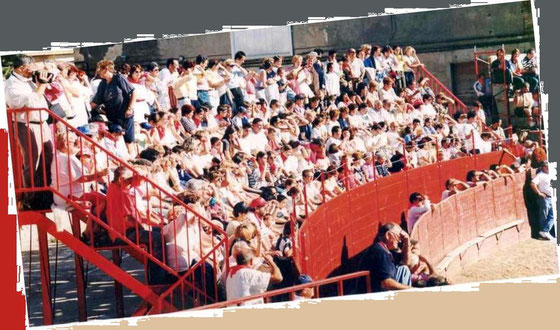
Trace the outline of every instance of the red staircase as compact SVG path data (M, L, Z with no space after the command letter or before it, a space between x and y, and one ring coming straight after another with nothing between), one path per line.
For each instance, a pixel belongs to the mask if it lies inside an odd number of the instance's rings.
M428 87L436 94L442 93L446 96L450 98L455 102L454 104L450 103L448 106L449 111L449 115L453 115L456 111L463 112L463 113L468 111L468 107L456 96L439 80L427 69L422 66L415 69L415 78L418 82L418 79L424 77L429 79L427 83Z
M96 266L115 281L117 315L124 318L123 307L122 286L126 287L144 300L133 315L153 314L178 310L217 302L217 283L206 283L204 276L208 271L209 263L216 279L220 266L216 256L217 251L222 250L225 255L224 267L228 268L228 238L224 231L177 198L107 150L98 142L91 139L47 109L8 109L9 133L16 196L20 201L23 194L49 192L65 201L69 206L72 232L57 227L55 223L46 216L51 210L29 211L18 211L19 226L30 225L37 226L39 234L44 324L52 324L52 313L50 301L50 282L47 232L75 252L77 294L78 298L79 321L87 321L85 288L83 278L83 259ZM86 146L90 147L95 155L102 153L106 164L126 167L133 172L133 180L141 183L141 188L150 193L156 203L147 203L144 210L148 219L165 219L166 205L190 218L195 231L198 229L199 243L204 239L203 225L220 234L221 240L211 239L211 246L199 247L202 252L200 259L183 273L169 266L171 259L166 257L166 245L162 243L162 255L158 255L158 251L154 251L154 231L163 231L164 223L136 224L134 239L130 239L107 224L98 213L91 210L86 203L72 200L61 191L61 185L42 186L37 178L47 181L48 172L45 168L46 160L43 149L39 150L39 173L31 173L32 181L25 186L22 171L24 157L28 157L30 163L34 163L31 155L23 155L20 151L18 128L16 117L27 119L25 135L32 137L34 131L30 129L29 114L39 111L47 112L58 124L58 131L67 136L74 133L77 137L77 146L83 151ZM160 285L150 285L141 281L120 268L120 251L126 252L143 265L145 270L149 264L164 270L167 276L172 278L171 283ZM92 230L94 226L101 228L114 237L120 240L117 246L98 246ZM53 140L55 155L53 161L56 170L51 173L53 180L57 178L64 164L59 164L56 155L58 151ZM90 234L89 239L81 239L81 222L86 223ZM40 146L49 139L42 131L36 139ZM175 221L171 221L173 239L177 239L178 228ZM106 259L100 251L112 250L113 260ZM140 242L141 232L148 232L148 242ZM110 183L110 173L99 179ZM98 157L94 157L93 169L97 168ZM185 229L187 241L189 240L189 231ZM178 264L176 252L174 265ZM142 208L141 204L137 202L137 209ZM148 279L147 270L143 278ZM68 181L73 182L71 173ZM86 173L82 163L82 173ZM72 195L72 185L70 185L70 195ZM100 187L98 179L95 186ZM27 146L31 146L30 137Z

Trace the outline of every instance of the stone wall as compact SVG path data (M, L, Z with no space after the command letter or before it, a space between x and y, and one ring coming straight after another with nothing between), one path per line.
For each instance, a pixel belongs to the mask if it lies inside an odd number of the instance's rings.
M420 58L441 81L452 89L455 82L464 85L468 82L453 81L452 64L473 62L473 46L483 49L495 49L504 44L507 51L515 47L523 50L535 46L530 1L519 2L428 11L398 15L390 15L316 23L291 25L292 54L304 54L315 48L345 50L350 47L358 47L364 43L371 43L397 45L411 45L416 48ZM106 59L144 64L152 60L164 65L167 58L176 57L194 58L198 54L204 54L211 58L229 58L234 51L231 34L236 32L219 32L208 34L138 42L82 48L75 51L76 61L84 66L92 73L98 60ZM247 66L254 68L260 61L257 59L248 61Z

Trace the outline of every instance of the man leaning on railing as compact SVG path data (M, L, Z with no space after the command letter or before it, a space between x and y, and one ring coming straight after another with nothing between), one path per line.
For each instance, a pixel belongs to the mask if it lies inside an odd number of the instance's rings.
M23 178L25 188L50 186L51 180L51 174L50 170L53 157L53 148L51 140L51 133L47 123L48 113L40 110L31 110L17 113L15 119L17 123L14 128L14 132L17 132L17 136L23 157ZM16 55L13 62L13 71L5 83L5 93L7 108L48 108L48 104L45 98L44 93L53 76L45 70L40 70L31 57ZM23 200L24 208L31 208L40 209L49 208L52 202L52 194L47 192L25 194Z

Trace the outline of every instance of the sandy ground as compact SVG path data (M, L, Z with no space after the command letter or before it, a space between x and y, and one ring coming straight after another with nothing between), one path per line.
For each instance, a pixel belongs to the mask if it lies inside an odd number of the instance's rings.
M558 266L557 247L555 243L551 242L528 239L507 250L497 252L490 256L464 268L462 272L452 277L454 283L463 283L515 278L554 274L558 274Z

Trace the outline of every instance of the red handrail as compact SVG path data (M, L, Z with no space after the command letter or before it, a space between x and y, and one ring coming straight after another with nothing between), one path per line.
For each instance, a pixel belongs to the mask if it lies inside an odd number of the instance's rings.
M80 148L83 148L84 141L91 144L93 151L100 150L106 154L108 164L110 159L119 165L129 169L135 176L140 178L146 182L146 186L150 185L157 192L160 203L160 209L163 198L167 199L182 207L199 219L207 226L223 237L217 242L213 241L213 248L207 253L201 256L200 260L190 267L186 273L180 276L178 272L170 267L165 262L166 247L163 243L163 235L161 235L162 243L162 259L161 261L149 252L152 251L152 231L149 232L148 252L139 245L138 224L136 224L136 242L133 242L99 218L99 214L95 215L88 210L84 209L82 205L70 199L58 190L58 179L57 182L57 187L40 186L35 186L33 182L31 188L23 188L16 183L16 193L29 192L50 191L55 195L66 201L67 203L87 216L88 222L92 220L107 231L116 238L120 239L126 244L130 246L139 254L153 262L167 272L179 278L172 287L160 296L160 302L168 296L178 285L182 285L186 278L193 273L196 269L205 267L204 263L213 255L215 260L215 251L219 248L224 247L224 258L226 271L229 267L228 248L229 242L229 238L223 229L215 225L210 221L202 216L182 201L139 172L133 167L123 160L110 152L98 143L81 132L72 126L48 109L36 108L22 108L20 109L8 109L9 118L13 121L12 126L17 129L16 121L14 116L19 113L29 113L33 111L46 111L57 122L62 123L68 136L69 131L73 132L79 139ZM207 292L200 290L193 284L184 282L190 287L209 298ZM17 146L17 142L16 134L11 134L12 140L12 146ZM16 156L14 159L16 163L13 169L17 171L19 158ZM149 218L150 214L150 204L148 201L147 217ZM44 181L46 186L46 169L43 170ZM72 196L72 184L69 184L70 194ZM41 143L45 141L41 130ZM54 158L54 162L58 170L58 161ZM45 157L42 151L42 160L45 165ZM161 229L162 225L153 225ZM94 167L96 167L96 161L94 157ZM73 182L70 174L69 182ZM214 264L214 271L216 271L216 264ZM54 151L56 157L56 147ZM16 152L17 148L12 151ZM92 246L95 244L91 241ZM43 148L40 144L39 148ZM58 174L53 173L53 176Z
M286 294L290 294L291 298L295 292L308 288L313 288L317 289L322 286L330 284L337 283L337 294L341 297L344 293L342 287L342 283L347 280L361 278L361 277L365 278L366 284L366 293L371 293L370 272L368 271L360 271L352 273L329 278L308 283L275 290L234 300L217 303L203 306L192 309L193 310L199 310L223 308L233 306L238 306L247 301L263 298L265 301L272 297ZM319 294L316 290L315 295Z
M416 73L420 76L424 77L424 76L428 77L435 88L433 89L440 89L449 97L453 99L456 105L462 112L466 112L468 109L467 105L465 104L456 96L438 79L427 69L423 66L421 66L416 69ZM454 111L450 111L450 114L453 114Z

